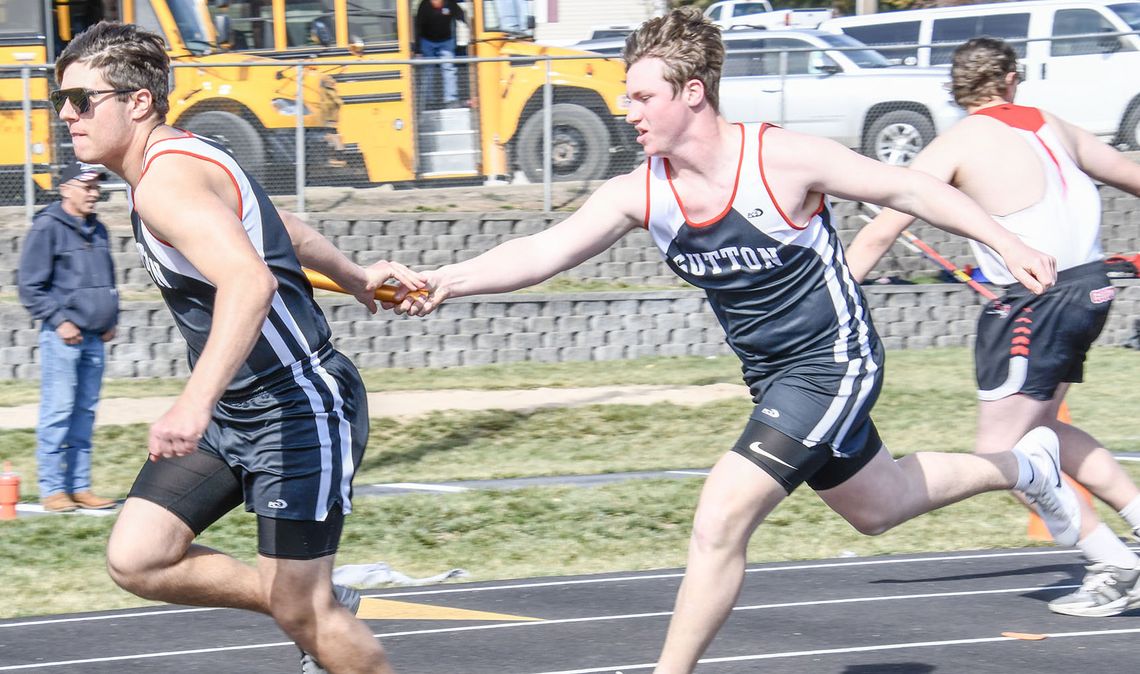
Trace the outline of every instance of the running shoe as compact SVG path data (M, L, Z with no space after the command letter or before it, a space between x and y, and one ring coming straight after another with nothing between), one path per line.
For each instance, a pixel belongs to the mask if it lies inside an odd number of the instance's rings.
M355 615L361 602L360 592L350 587L333 584L333 593L339 603ZM301 674L327 674L327 670L322 667L313 656L301 649Z
M1049 603L1049 609L1055 613L1083 617L1106 617L1118 615L1140 605L1140 589L1137 584L1140 579L1140 569L1123 569L1107 564L1093 564L1085 568L1087 571L1080 588L1071 594L1055 599Z
M1078 542L1080 527L1080 507L1079 498L1074 490L1062 477L1059 458L1059 441L1054 431L1043 425L1033 429L1018 441L1013 449L1027 458L1033 474L1023 493L1029 503L1033 505L1058 545L1073 546Z

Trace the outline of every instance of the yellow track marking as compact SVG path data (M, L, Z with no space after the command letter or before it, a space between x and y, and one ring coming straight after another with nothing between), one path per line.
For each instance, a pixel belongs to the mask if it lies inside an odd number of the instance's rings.
M356 614L358 618L365 619L388 620L404 619L413 620L461 620L484 621L536 621L542 619L536 618L471 610L465 609L364 597Z

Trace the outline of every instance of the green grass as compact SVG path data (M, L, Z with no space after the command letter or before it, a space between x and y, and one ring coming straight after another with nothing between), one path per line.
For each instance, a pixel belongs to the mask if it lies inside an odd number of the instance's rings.
M385 562L409 576L427 576L453 568L466 569L474 580L683 567L692 515L700 485L695 479L628 482L590 489L538 488L517 491L359 498L344 530L338 564ZM800 489L780 505L752 539L748 554L752 562L816 559L853 554L860 556L965 549L1017 547L1034 544L1025 537L1027 514L1006 492L986 494L917 518L880 537L861 536L830 510L808 489ZM142 606L148 603L114 587L104 569L103 546L112 525L110 518L62 517L26 518L2 525L6 540L18 542L0 547L0 579L7 597L0 618ZM201 537L201 542L252 563L256 548L256 526L254 516L235 511L224 518Z
M512 492L361 498L346 527L339 563L385 562L410 575L428 575L458 566L483 579L681 566L700 479L676 481L640 481L590 489L540 488ZM745 423L751 404L743 399L698 406L595 406L531 411L443 411L404 421L376 420L358 484L568 474L709 466L730 446ZM910 522L880 538L861 537L805 488L779 507L753 540L749 555L754 562L829 557L848 551L861 555L1026 545L1025 512L1004 493L982 496ZM0 618L144 604L112 586L103 568L103 547L111 519L61 516L28 518L0 524L0 585L11 598L0 611ZM920 449L968 450L972 444L975 405L969 352L957 349L888 353L886 383L874 416L886 441L896 455ZM736 366L730 359L657 359L649 361L563 365L518 365L449 370L367 373L372 385L387 389L538 385L555 386L624 383L687 384L739 380ZM1084 384L1074 387L1069 403L1075 421L1115 451L1140 451L1140 435L1128 410L1140 409L1140 354L1122 349L1096 349L1091 356ZM100 493L123 497L146 455L146 426L101 427L96 434L94 481ZM205 534L202 541L252 561L256 537L253 516L234 512ZM24 476L24 500L35 500L33 431L0 431L0 460L10 460ZM137 395L153 394L143 383L125 387ZM1102 511L1110 525L1122 532L1118 518ZM1137 480L1140 467L1129 462L1125 467Z

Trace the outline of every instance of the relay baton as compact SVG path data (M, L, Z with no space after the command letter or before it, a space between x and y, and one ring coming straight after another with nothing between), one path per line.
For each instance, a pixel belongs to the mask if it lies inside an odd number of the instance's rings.
M345 294L351 294L325 275L313 270L305 268L304 271L307 278L313 287ZM381 301L391 303L395 302L398 286L389 284L378 287L375 292L375 299ZM426 295L427 293L423 291L412 291L410 294Z

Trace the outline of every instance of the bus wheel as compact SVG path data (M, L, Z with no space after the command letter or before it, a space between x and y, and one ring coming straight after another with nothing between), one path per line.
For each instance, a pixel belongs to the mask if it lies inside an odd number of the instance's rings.
M260 182L264 180L267 169L265 159L264 143L256 128L249 122L240 116L224 111L208 111L194 115L180 125L186 130L198 135L215 140L234 156L244 170Z
M551 161L553 181L575 181L604 179L609 164L611 139L609 130L604 121L588 108L575 104L559 103L552 107L552 154ZM516 146L517 164L531 182L543 182L543 113L540 109L528 118L518 135Z

